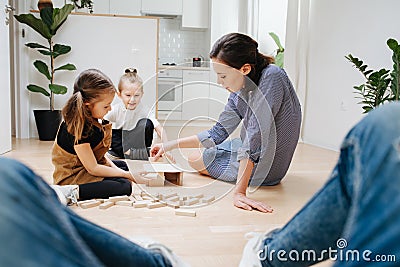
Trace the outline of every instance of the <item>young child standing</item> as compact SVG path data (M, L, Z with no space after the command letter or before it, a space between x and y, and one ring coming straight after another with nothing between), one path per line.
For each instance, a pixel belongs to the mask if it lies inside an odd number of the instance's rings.
M111 103L115 95L115 88L111 80L99 70L89 69L82 72L75 81L73 94L67 102L62 111L64 120L61 124L52 151L52 161L55 167L53 177L55 186L53 187L62 201L62 195L73 201L97 198L106 198L117 195L131 195L131 181L141 183L146 180L138 175L133 176L128 170L126 163L122 161L112 161L105 156L111 144L111 124L102 118L111 110ZM67 186L56 186L58 185L69 185Z
M153 140L154 129L163 142L167 141L167 135L164 129L155 117L154 111L145 106L141 101L144 93L142 80L138 74L136 69L129 67L121 77L118 86L118 95L122 102L113 107L112 111L106 115L106 119L113 123L112 138L111 148L108 153L113 157L118 158L124 158L142 160L147 160L149 156L149 150Z

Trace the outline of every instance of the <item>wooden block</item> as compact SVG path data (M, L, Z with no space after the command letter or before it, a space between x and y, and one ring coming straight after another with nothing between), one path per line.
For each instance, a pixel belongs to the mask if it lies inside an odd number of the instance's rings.
M177 196L168 197L170 198L165 199L166 201L173 202L179 201L179 196L175 195Z
M148 173L143 177L150 179L163 179L163 180L165 179L164 174L163 172L157 172L155 173Z
M181 186L183 183L183 172L164 172L165 179L170 182L174 184L179 185Z
M106 201L100 205L99 206L100 209L106 209L114 205L114 202L108 201Z
M155 160L155 157L150 157L148 158L149 162L153 164L154 163L168 163L166 159L167 158L161 157L157 159L159 160Z
M135 208L140 208L147 207L148 204L151 204L147 201L138 201L132 204L134 205L131 205Z
M148 173L145 177L150 179L146 182L146 183L147 186L152 187L159 187L164 186L164 180L165 182L164 174L162 173Z
M167 202L167 204L168 206L173 208L176 209L180 208L181 205L179 205L179 202Z
M150 209L162 207L166 206L166 205L165 203L157 202L155 203L151 203L147 204L147 207Z
M81 206L81 205L89 203L93 203L97 201L98 200L92 199L89 200L80 201L79 200L77 204L80 208Z
M100 205L102 203L99 201L95 201L95 200L91 202L81 203L80 206L83 210L84 209L95 207Z
M122 196L117 196L109 197L108 201L114 202L121 201L125 201L129 200L129 197L126 195Z
M163 187L164 185L164 180L162 179L163 180L159 179L153 179L148 181L147 186L152 187Z
M175 211L175 215L183 216L196 217L196 211L192 210L182 209L176 209Z
M189 196L190 199L195 198L202 198L204 195L201 193L197 193L199 194L196 194Z
M177 196L179 195L175 192L173 193L162 193L160 194L160 198L161 200L165 200L172 197Z
M199 199L197 198L191 198L191 199L184 201L184 205L187 206L193 205L199 203Z
M142 201L143 200L142 195L137 195L132 196L138 201ZM144 192L142 190L141 194Z
M215 196L207 196L209 197L202 198L201 201L203 203L210 203L215 200Z
M128 200L126 201L119 201L115 202L115 205L124 206L132 206L133 204L133 202Z

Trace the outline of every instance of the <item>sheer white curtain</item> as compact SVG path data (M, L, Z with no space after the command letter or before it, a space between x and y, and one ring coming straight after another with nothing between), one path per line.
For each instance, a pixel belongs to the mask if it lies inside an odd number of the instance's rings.
M255 39L258 40L259 34L259 0L248 0L246 8L247 8L247 13L246 24L245 33L246 33L251 36Z
M302 105L303 117L306 112L307 84L308 72L308 62L307 62L309 50L309 30L310 8L310 0L289 0L288 3L287 15L286 34L285 61L285 69L290 77ZM302 127L301 139L302 139L303 127Z

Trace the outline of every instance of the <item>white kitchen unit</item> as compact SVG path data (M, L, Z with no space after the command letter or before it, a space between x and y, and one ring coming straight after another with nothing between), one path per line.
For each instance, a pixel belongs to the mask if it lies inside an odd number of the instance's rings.
M209 28L209 0L182 0L182 27L187 28Z
M182 0L142 0L141 6L141 10L142 14L149 14L168 15L182 15Z
M110 9L109 13L112 14L120 15L141 16L141 0L109 0L110 2Z
M110 0L96 0L93 4L93 13L96 14L109 14L110 12ZM80 10L77 11L81 12Z
M96 0L93 4L93 13L96 14L105 14L120 15L137 16L141 16L141 0ZM82 10L78 10L76 11L83 12L83 10Z
M182 69L175 69L163 69L159 70L158 75L158 91L157 95L158 103L158 118L165 120L181 120L182 108L183 86L182 88L183 78Z
M182 114L182 120L208 120L209 96L209 88L210 90L209 81L210 81L209 76L210 71L198 70L183 70L183 91Z

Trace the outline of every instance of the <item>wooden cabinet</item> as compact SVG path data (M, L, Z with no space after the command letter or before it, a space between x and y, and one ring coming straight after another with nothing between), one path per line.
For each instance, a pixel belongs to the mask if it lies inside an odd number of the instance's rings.
M141 6L141 10L142 14L153 14L172 15L182 15L182 0L142 0Z
M182 114L182 120L208 120L209 94L209 71L199 70L183 70L183 91Z
M182 27L189 28L209 28L209 0L182 0Z

